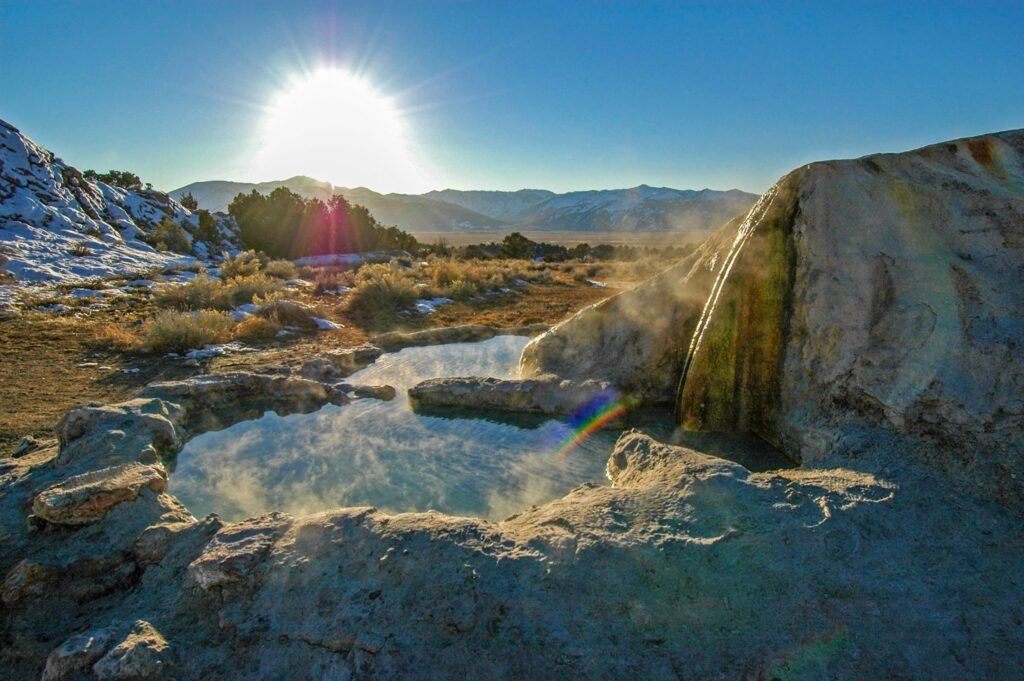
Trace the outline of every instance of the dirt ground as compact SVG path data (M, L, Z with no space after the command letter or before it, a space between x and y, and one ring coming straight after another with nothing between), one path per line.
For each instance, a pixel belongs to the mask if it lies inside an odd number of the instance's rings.
M339 307L330 309L329 317L345 326L333 331L304 333L251 345L254 351L200 361L197 366L188 366L180 359L154 354L118 352L99 345L94 339L101 326L140 318L152 310L147 302L136 299L132 305L126 300L105 311L82 316L29 312L12 319L0 321L0 457L9 455L24 435L50 439L57 421L72 407L92 401L111 402L127 399L153 381L181 379L196 374L297 362L325 349L349 347L365 342L375 333L362 328ZM394 331L474 323L508 327L540 322L557 323L580 309L615 294L621 288L599 288L564 277L550 283L531 284L514 293L482 302L455 303L439 307L433 314L412 317L393 327Z

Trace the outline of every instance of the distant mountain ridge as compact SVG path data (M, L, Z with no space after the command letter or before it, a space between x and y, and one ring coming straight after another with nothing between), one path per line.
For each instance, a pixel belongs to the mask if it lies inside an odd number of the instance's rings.
M302 175L285 180L257 183L210 181L193 183L169 192L175 199L190 192L202 208L222 212L238 193L258 192L268 193L279 187L284 187L307 198L329 199L335 192L356 203L366 206L379 221L413 232L490 230L505 227L519 229L612 232L697 232L711 230L750 209L758 196L738 190L684 190L643 185L627 189L580 191L558 194L544 189L525 189L517 191L437 190L417 195L392 193L382 194L366 188L343 188Z

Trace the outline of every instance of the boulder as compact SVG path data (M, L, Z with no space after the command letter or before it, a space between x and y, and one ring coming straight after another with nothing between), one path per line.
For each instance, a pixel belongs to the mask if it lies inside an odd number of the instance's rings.
M356 385L352 387L352 393L358 398L368 398L386 401L393 400L396 396L396 390L393 386L387 385Z
M75 476L48 488L35 497L32 507L35 516L50 523L60 525L85 525L101 519L115 505L136 499L145 487L159 494L166 489L166 476L161 467L135 463L111 467Z
M84 675L110 648L114 642L113 633L110 629L102 628L88 631L71 637L51 652L47 658L42 677L42 681L59 681L76 678Z
M305 361L300 371L303 377L319 381L328 381L340 378L344 378L364 368L373 362L383 354L383 350L373 345L364 344L360 346L327 352L313 357Z
M553 373L566 378L606 380L647 402L673 402L680 426L696 430L743 430L753 432L797 460L814 461L849 450L856 432L871 428L901 439L905 454L921 458L1014 506L1024 506L1024 477L1018 476L1024 444L1024 359L1018 349L1024 340L1024 299L1019 293L1024 254L1024 131L1012 131L934 145L910 152L810 164L783 177L746 216L723 227L685 261L639 287L577 314L526 346L520 363L524 377Z
M278 538L292 523L291 516L276 512L227 526L220 530L207 545L200 556L187 567L193 582L205 591L230 584L251 582L255 570L267 555Z
M471 377L438 378L424 381L409 389L408 394L415 408L458 408L540 414L556 416L572 416L586 410L589 405L618 406L618 395L607 382L594 380L572 381L549 375L532 379L506 379ZM624 412L606 423L611 426L623 424Z
M95 663L93 670L95 677L102 681L137 681L153 679L167 678L173 667L172 651L164 636L145 620L137 620L126 637Z

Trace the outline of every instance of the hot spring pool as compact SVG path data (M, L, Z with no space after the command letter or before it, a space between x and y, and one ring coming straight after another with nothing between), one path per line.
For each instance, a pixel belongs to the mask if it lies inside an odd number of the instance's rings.
M556 499L583 482L606 483L605 466L619 431L601 431L562 457L556 453L571 431L563 422L549 419L445 412L445 417L412 412L406 390L420 381L436 377L472 375L515 378L518 359L529 338L504 336L485 341L411 348L383 355L378 361L346 380L354 384L391 384L399 392L395 400L358 399L345 406L328 405L313 413L279 416L275 412L191 439L178 454L169 479L169 488L198 518L214 511L232 522L273 510L304 514L344 506L374 506L388 512L437 510L445 513L500 519L534 505ZM630 421L661 440L686 444L760 468L790 465L757 439L749 441L730 436L725 443L711 434L680 434L666 412L631 414Z
M277 509L298 515L343 506L371 505L390 512L438 510L447 513L497 519L560 496L585 481L603 482L605 464L618 432L602 432L561 458L554 454L569 429L556 420L511 422L485 418L449 418L416 414L410 408L406 389L427 378L476 375L508 378L516 376L519 355L529 338L505 336L481 342L409 348L382 356L377 362L346 379L353 384L391 384L399 393L391 402L363 398L341 407L329 405L313 413L281 416L269 411L263 417L195 437L178 454L169 482L170 490L199 518L213 511L232 521Z

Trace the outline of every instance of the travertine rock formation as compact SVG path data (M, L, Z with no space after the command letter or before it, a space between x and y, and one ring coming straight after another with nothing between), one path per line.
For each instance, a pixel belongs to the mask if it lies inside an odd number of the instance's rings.
M916 151L810 164L789 174L761 198L745 219L726 225L690 258L643 285L582 312L531 343L521 357L524 374L605 379L647 401L675 401L681 425L695 430L750 430L802 461L816 460L849 447L850 432L863 427L900 435L916 453L1010 503L1019 503L1024 491L1013 473L1020 468L1024 423L1024 357L1018 350L1024 337L1024 295L1024 131L1013 131L930 146Z

